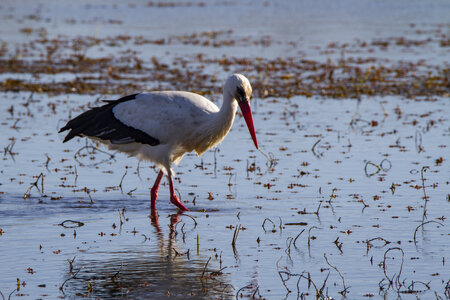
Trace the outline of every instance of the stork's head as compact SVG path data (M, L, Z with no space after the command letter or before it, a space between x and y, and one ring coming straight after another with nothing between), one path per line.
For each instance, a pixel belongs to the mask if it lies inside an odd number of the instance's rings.
M250 100L252 92L252 88L248 79L244 76L240 74L232 74L226 82L224 90L225 90L225 93L230 93L232 98L233 98L237 101L247 125L248 129L250 133L256 148L258 149L258 146L255 132L253 123L251 110L250 105Z

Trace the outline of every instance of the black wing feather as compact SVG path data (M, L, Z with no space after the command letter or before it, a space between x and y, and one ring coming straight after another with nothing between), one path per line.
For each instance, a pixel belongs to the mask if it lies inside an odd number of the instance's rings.
M127 101L135 99L137 94L126 96L114 101L106 100L107 104L89 110L69 121L59 132L70 130L63 142L67 142L76 136L82 136L95 137L104 140L108 140L113 144L124 144L136 142L153 146L160 144L159 140L140 130L124 124L115 117L112 110L118 104Z

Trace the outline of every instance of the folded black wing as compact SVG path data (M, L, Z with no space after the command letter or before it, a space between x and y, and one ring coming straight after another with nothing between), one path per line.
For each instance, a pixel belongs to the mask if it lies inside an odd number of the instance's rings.
M134 100L138 94L134 94L119 99L115 101L107 101L106 105L88 110L75 118L69 121L59 132L70 130L63 142L67 142L76 136L85 136L98 138L104 140L108 140L113 144L139 143L146 144L153 146L160 144L159 140L151 136L140 130L124 124L114 116L113 109L117 104L127 101Z

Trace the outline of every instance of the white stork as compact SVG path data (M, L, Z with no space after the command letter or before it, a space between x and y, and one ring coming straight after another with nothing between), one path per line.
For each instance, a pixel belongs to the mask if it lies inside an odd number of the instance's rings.
M256 148L258 148L249 102L252 92L251 86L247 78L240 74L234 74L228 78L225 84L223 94L223 102L220 109L213 103L201 95L183 91L168 91L141 93L126 96L114 101L106 100L107 104L89 110L69 121L59 132L71 130L64 139L64 143L76 136L85 136L102 143L112 150L117 150L138 158L151 161L157 164L160 170L151 191L151 209L155 208L159 187L163 174L167 174L170 191L170 201L181 210L188 210L180 201L174 191L172 164L178 164L186 152L195 151L199 156L222 141L229 131L233 123L238 104L239 105Z

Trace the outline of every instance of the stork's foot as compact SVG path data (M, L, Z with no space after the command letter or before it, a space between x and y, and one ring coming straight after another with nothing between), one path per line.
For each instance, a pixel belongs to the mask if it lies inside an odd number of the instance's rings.
M168 169L168 177L170 193L170 201L180 209L180 210L185 211L189 211L181 202L177 196L176 196L173 182L171 169L169 167Z
M184 206L181 202L176 195L172 195L174 196L171 196L171 200L169 200L181 210L184 211L189 211L189 209Z

